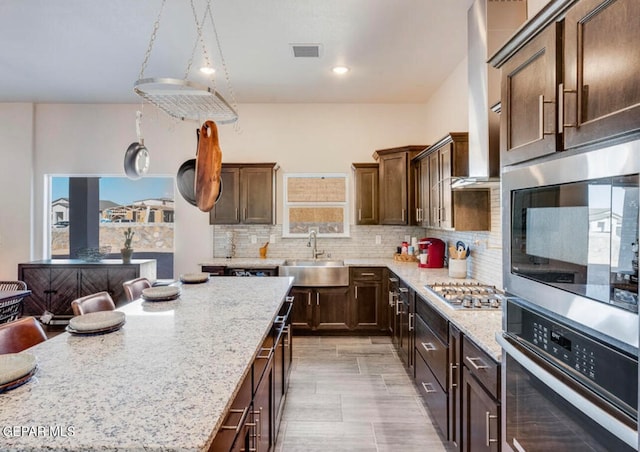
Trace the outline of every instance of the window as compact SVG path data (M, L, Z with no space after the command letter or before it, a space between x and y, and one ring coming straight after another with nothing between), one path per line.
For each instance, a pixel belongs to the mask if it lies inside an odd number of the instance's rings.
M283 237L307 237L311 230L315 230L319 236L332 237L349 237L347 174L284 174L284 204Z

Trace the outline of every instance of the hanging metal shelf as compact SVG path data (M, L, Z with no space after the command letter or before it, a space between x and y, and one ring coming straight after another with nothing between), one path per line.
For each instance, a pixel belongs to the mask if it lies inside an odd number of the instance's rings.
M198 121L204 118L212 120L219 124L226 124L235 122L238 118L238 114L224 98L216 91L207 86L185 80L170 78L145 78L134 82L134 91L140 96L173 117L182 120L194 120Z

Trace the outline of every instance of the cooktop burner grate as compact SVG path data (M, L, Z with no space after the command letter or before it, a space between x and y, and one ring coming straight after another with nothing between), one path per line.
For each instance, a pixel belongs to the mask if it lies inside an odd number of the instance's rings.
M494 310L501 309L504 293L494 286L475 282L437 282L423 286L437 295L452 308L457 309L482 310Z

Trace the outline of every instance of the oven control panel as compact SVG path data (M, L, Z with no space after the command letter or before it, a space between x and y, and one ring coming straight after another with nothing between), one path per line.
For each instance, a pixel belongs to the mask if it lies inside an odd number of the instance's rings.
M564 324L560 318L556 319L518 304L513 298L507 300L506 319L507 334L516 337L538 350L541 357L562 367L580 381L589 386L596 385L633 407L637 406L638 382L638 367L637 357L621 352L602 341L581 332L576 328Z

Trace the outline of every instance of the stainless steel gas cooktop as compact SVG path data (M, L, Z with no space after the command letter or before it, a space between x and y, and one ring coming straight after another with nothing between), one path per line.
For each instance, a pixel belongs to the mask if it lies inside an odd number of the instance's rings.
M475 282L436 282L424 287L434 293L454 309L485 310L496 310L501 309L504 293L494 286Z

